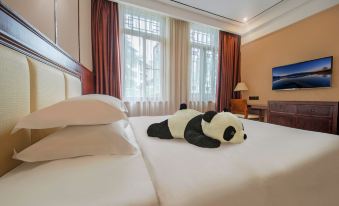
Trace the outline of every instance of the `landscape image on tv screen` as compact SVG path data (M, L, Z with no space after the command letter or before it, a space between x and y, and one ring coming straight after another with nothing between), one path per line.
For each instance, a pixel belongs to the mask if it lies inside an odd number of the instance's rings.
M276 67L272 69L272 90L288 89L305 88L326 87L330 87L331 85L332 65L333 57L327 57L323 58L310 61L293 64L284 66Z

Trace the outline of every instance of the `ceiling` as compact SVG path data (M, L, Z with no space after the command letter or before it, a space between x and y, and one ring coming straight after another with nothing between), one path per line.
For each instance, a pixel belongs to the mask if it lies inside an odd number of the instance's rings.
M283 2L285 0L161 0L159 1L183 8L188 8L196 10L196 11L222 18L228 19L234 21L244 23L253 19L263 13Z
M190 22L205 24L218 29L241 35L242 45L273 32L311 16L324 10L339 4L339 0L110 0L120 3L136 6L171 17L184 20ZM247 17L247 21L243 20Z

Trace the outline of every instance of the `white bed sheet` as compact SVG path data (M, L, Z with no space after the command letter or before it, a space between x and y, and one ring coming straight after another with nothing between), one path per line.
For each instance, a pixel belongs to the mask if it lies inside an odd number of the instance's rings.
M129 118L155 186L161 206L197 206L201 205L208 206L303 206L335 206L339 205L339 137L334 135L312 132L242 119L248 138L243 144L236 145L224 144L216 149L199 148L182 140L163 140L156 138L148 137L146 133L147 128L150 124L164 120L167 117L137 117Z
M144 162L140 153L133 156L92 156L46 162L34 164L30 163L24 163L7 174L0 179L0 205L3 206L153 206L158 205L158 200L150 177Z

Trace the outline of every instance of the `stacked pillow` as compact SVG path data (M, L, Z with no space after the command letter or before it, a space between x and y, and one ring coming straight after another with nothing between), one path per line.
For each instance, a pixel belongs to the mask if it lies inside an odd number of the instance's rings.
M117 98L105 95L92 94L73 98L63 101L32 113L18 122L12 132L13 133L21 129L32 129L63 128L49 135L43 139L20 152L14 154L14 158L28 162L34 162L61 159L91 155L128 155L135 154L138 150L133 133L128 121L126 114L127 110L123 102Z

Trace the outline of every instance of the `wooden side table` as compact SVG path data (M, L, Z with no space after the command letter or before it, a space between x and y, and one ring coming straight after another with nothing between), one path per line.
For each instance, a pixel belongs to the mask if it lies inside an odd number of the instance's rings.
M260 118L258 119L263 122L267 122L267 111L268 107L265 105L248 105L249 109L250 112L248 113L253 113L258 114Z

